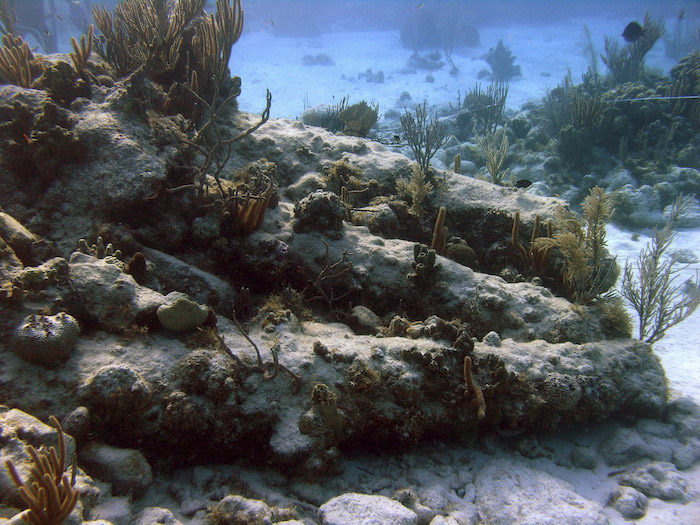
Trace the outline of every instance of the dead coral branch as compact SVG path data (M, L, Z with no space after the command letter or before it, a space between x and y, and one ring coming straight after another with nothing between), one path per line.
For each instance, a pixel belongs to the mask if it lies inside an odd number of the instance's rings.
M298 392L303 382L301 376L296 374L285 366L279 363L278 355L279 349L279 343L275 343L270 349L273 357L273 362L263 362L259 349L242 326L237 320L234 312L234 319L240 332L256 351L257 361L257 365L248 365L240 358L227 346L223 337L214 328L214 335L217 340L220 349L223 351L236 362L238 366L248 373L262 373L265 380L271 380L275 378L281 370L287 373L292 379L293 385L292 389L294 393Z
M344 276L352 270L352 264L346 261L348 254L345 250L340 259L334 263L330 263L329 248L328 243L322 239L325 249L324 266L314 280L312 284L318 294L310 300L322 300L326 305L329 312L332 311L334 302L341 300L351 293L350 289L338 296L335 295L333 285L339 278Z

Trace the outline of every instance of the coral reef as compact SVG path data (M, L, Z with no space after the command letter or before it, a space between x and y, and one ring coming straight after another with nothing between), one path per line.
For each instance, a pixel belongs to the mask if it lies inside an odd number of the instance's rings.
M182 51L201 44L186 37L206 27L237 38L243 18L239 2L217 2L217 13L189 27L203 2L180 0L160 21L176 35L171 42L158 30L151 50L131 41L145 63L121 63L114 24L101 49L121 72L102 83L88 38L74 42L73 66L66 60L44 62L34 90L5 85L0 91L3 185L0 218L1 325L7 334L27 318L35 345L10 337L0 343L16 350L0 352L1 403L46 417L54 412L76 436L82 464L119 494L157 493L178 502L180 509L139 509L130 520L176 520L176 513L202 521L297 519L298 515L263 502L237 475L242 462L268 469L260 479L295 494L304 520L331 498L332 483L309 484L339 471L356 451L408 450L423 442L440 449L435 457L450 457L450 442L479 442L485 451L508 447L531 458L547 452L537 442L541 433L605 423L616 430L597 456L587 443L558 461L565 466L625 463L642 457L687 468L698 460L696 405L671 402L664 370L649 344L629 338L630 326L619 301L600 296L613 285L615 262L605 250L605 224L613 218L612 187L631 198L655 193L667 204L681 186L694 187L696 171L688 167L672 184L639 160L626 159L631 171L597 186L594 175L577 171L599 162L602 151L644 150L642 130L659 146L659 159L684 150L683 159L692 159L693 107L657 98L664 93L692 93L697 55L683 60L668 79L645 77L611 91L603 79L588 78L578 87L568 78L542 105L532 104L517 114L504 112L507 84L476 87L450 116L430 118L427 104L405 112L403 152L413 149L416 163L378 141L363 139L377 116L376 107L344 101L315 113L331 128L348 126L342 135L301 121L269 120L270 96L260 117L234 110L241 80L229 80L219 62L229 58L220 46L204 69L217 72L210 83L161 47ZM479 495L451 494L440 504L407 488L392 500L363 500L376 516L395 509L398 519L445 522L453 500L478 501L483 515L500 516L488 473L500 468L496 460L481 458L482 474L457 466ZM156 6L124 1L113 15L101 10L102 24L157 13ZM669 465L646 468L623 480L641 492L649 473L666 473L665 484L683 486ZM478 179L478 142L491 137L487 166L494 184ZM634 493L622 491L610 501L621 508L644 503ZM635 446L654 435L656 424L670 436L664 446ZM547 494L571 494L550 475L540 473ZM595 516L601 505L570 499L582 515ZM354 522L331 504L322 511L342 523ZM582 219L552 194L560 192L582 209ZM71 80L84 80L91 90L70 92ZM2 432L3 455L19 446ZM72 159L65 150L76 141L82 150ZM193 482L209 499L188 494ZM29 163L39 176L23 177ZM621 196L614 206L634 207ZM513 177L503 177L506 159ZM455 171L439 169L455 161ZM512 481L520 492L532 489Z

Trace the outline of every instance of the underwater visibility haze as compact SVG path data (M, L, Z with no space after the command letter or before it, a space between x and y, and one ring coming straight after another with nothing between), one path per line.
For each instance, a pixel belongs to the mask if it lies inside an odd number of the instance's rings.
M204 0L0 0L0 523L173 524L402 525L700 523L700 331L700 3L694 1Z

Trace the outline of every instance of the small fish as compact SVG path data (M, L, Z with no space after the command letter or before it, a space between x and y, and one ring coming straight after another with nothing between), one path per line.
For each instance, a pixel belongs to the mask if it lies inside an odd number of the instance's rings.
M31 140L29 136L25 133L23 133L23 136L27 143L27 144L31 144Z
M625 28L621 36L628 42L632 43L636 41L644 35L646 31L639 23L635 22L630 22Z
M532 185L534 183L533 182L527 179L520 179L515 182L514 186L517 188L526 188Z
M417 8L418 9L420 9L424 7L424 3L422 3L418 5Z

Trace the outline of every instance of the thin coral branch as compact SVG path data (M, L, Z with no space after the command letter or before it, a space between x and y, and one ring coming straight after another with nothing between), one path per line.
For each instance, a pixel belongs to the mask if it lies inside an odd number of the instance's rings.
M248 335L237 320L235 321L239 329L246 339L255 349L259 359L259 364L255 366L246 365L226 344L224 338L214 329L214 334L219 344L220 349L224 351L230 357L242 368L251 373L262 373L265 380L270 380L275 378L278 374L279 370L286 372L292 379L294 393L298 392L303 382L303 380L300 375L296 374L287 367L279 363L278 356L279 345L277 343L270 349L273 356L273 363L263 363L256 345ZM272 367L272 372L266 371L271 365Z
M348 254L345 250L340 259L334 263L330 263L329 248L328 244L324 239L323 241L325 248L324 266L314 280L312 284L318 293L312 300L322 299L326 304L330 312L333 308L333 303L337 301L341 300L349 295L350 291L346 292L336 297L332 283L352 270L352 264L346 262Z

